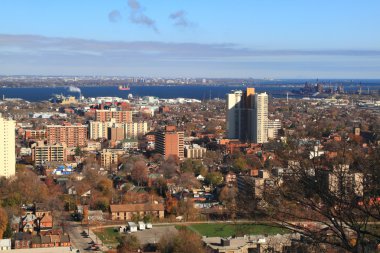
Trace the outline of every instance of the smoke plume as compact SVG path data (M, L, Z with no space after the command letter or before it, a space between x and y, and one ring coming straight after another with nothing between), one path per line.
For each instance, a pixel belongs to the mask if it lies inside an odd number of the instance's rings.
M189 22L186 18L186 12L182 10L180 10L176 12L169 15L169 18L173 20L174 21L174 25L178 26L187 27L191 24Z
M116 10L114 10L110 12L108 16L109 21L113 23L117 23L118 22L122 19L122 15L121 15L120 11Z
M131 10L130 17L130 19L132 23L144 25L148 27L153 29L155 32L159 32L157 28L154 20L143 13L144 12L144 8L141 7L140 3L136 0L128 0L128 5Z
M69 92L81 93L81 92L80 88L72 86L69 86L68 90L69 88Z

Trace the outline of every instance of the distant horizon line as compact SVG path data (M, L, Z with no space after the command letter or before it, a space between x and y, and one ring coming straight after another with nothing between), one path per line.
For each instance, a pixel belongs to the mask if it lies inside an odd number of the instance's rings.
M50 74L52 75L46 74L0 74L0 77L62 77L60 78L69 77L78 77L107 78L115 77L118 78L135 78L158 79L209 79L232 80L236 79L251 80L275 81L288 80L344 80L348 81L353 80L380 80L380 77L376 78L357 78L343 77L339 78L333 77L334 78L324 77L303 77L295 78L297 77L291 78L268 78L238 77L162 77L140 76L135 76L113 75L74 75L70 74L68 75Z

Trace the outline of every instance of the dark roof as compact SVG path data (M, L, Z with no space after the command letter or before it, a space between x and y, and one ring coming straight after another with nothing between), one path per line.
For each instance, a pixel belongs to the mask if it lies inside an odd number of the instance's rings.
M18 232L17 234L16 232L14 236L15 240L31 240L31 234L22 232Z
M50 209L45 205L47 204L41 203L35 203L35 211L51 211L51 209Z
M61 240L60 236L58 235L50 235L50 238L51 242L60 242Z
M61 236L61 241L62 243L66 243L70 242L70 238L68 234L65 234Z
M41 236L33 236L31 241L32 241L33 244L41 244Z
M51 241L51 240L50 236L41 236L41 243L46 244L46 243L50 243Z

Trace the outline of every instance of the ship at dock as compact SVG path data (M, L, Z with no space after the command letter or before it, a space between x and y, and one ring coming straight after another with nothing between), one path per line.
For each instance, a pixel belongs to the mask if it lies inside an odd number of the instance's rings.
M119 85L118 88L118 90L123 91L130 90L130 87L127 85Z

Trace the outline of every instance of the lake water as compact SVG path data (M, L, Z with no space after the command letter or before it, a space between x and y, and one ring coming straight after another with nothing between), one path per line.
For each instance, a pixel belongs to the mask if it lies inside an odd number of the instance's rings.
M227 93L231 92L233 90L245 89L245 86L197 86L131 86L130 91L119 91L117 86L81 87L82 96L89 97L112 96L116 97L127 98L128 94L133 94L133 96L155 96L161 98L176 98L180 97L197 99L201 100L208 99L220 98L224 99ZM0 88L0 93L1 99L4 94L6 98L21 98L25 100L33 102L36 101L48 100L55 94L62 94L66 96L70 95L78 97L78 93L74 93L69 91L68 87L44 87L40 88ZM267 87L263 86L255 88L257 92L266 92L274 97L286 97L286 93L298 88L299 87L283 86L271 86ZM356 90L357 86L347 86L344 90ZM379 86L374 86L370 89L380 88L380 83ZM362 91L367 91L364 87Z

